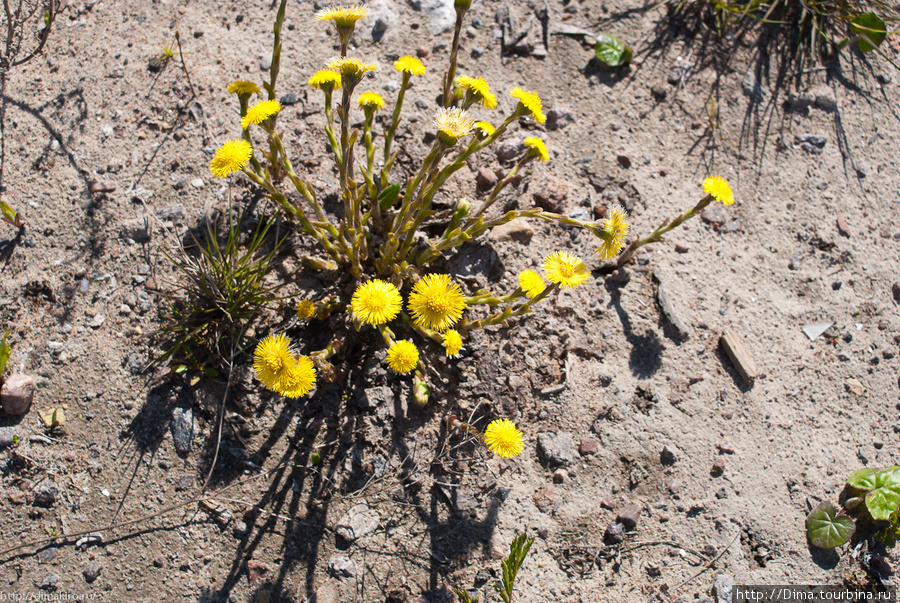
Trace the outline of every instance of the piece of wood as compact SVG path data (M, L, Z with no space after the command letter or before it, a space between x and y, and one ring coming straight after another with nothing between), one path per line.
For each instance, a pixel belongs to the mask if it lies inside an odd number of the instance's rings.
M758 374L756 362L744 347L741 339L737 334L731 331L724 331L720 338L720 343L726 353L743 379L748 385L752 384Z

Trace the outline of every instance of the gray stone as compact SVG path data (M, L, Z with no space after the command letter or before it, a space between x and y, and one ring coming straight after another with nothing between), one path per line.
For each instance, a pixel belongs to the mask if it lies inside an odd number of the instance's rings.
M659 100L664 100L667 96L667 90L664 86L660 85L656 85L651 87L651 92L653 96Z
M101 313L97 313L92 319L89 324L90 328L96 329L100 328L103 324L105 320L105 315Z
M473 58L479 58L484 55L485 51L483 47L477 45L472 47L470 53Z
M117 187L115 183L111 181L97 181L89 183L89 189L91 193L101 194L111 193L115 191Z
M135 241L147 241L150 237L150 228L146 218L136 218L123 221L120 229L121 235L125 238L131 239Z
M173 222L180 222L184 220L185 216L184 206L181 204L174 204L162 208L156 212L157 217L162 221L169 220ZM202 188L203 184L203 180L198 178L191 181L191 184L197 188ZM195 182L199 180L200 182L198 186Z
M187 454L191 448L193 433L193 416L191 408L186 408L176 407L173 411L171 428L174 444L177 452L181 454Z
M476 176L476 185L478 189L484 191L492 188L497 184L498 179L495 173L487 167L482 166L478 170Z
M507 242L514 241L522 243L529 243L535 231L532 225L524 218L517 218L507 223L496 226L490 231L490 237L497 241L505 241Z
M742 88L745 95L752 100L756 101L760 101L768 96L768 90L761 85L758 81L755 73L751 70L746 73L742 82Z
M340 519L335 527L335 532L345 540L349 542L353 542L375 531L380 523L380 516L365 502L361 502L350 508Z
M716 599L716 603L732 603L732 593L734 585L734 581L728 576L724 574L720 574L715 578L714 591Z
M15 427L5 426L0 428L0 450L8 447L16 443L21 440L21 435Z
M579 456L576 443L570 434L562 432L556 433L542 433L538 435L537 442L537 452L542 462L551 468L566 467L576 464L579 460Z
M501 161L509 161L519 156L525 149L523 141L516 137L504 141L497 150L497 158Z
M701 218L705 223L714 224L724 224L728 218L725 210L719 203L713 203L706 208L701 214Z
M830 112L837 110L838 105L833 90L826 86L820 86L811 91L815 96L815 105L822 110Z
M271 65L271 57L267 57L259 58L259 67L261 71L266 71L270 69Z
M42 563L48 563L52 561L56 556L57 552L57 547L49 546L42 549L37 552L37 556L38 560Z
M622 509L617 515L616 521L626 527L626 529L631 530L635 528L638 523L642 509L640 505L635 504L631 504Z
M665 465L671 465L676 463L679 459L681 455L681 451L673 445L669 445L665 445L660 453L660 462Z
M0 404L5 412L10 415L20 415L26 413L31 406L36 390L36 384L34 379L28 375L20 374L12 374L4 380L0 389Z
M299 100L297 93L290 92L282 96L279 100L282 105L288 106L296 104Z
M552 108L547 113L547 118L546 125L547 129L552 131L562 129L568 125L576 121L575 115L566 109L558 108Z
M626 537L626 530L624 525L620 523L614 523L607 526L604 538L605 542L612 544L617 544L623 542Z
M93 583L99 576L104 566L100 563L95 561L96 562L89 563L83 571L84 578L87 583Z
M801 149L812 154L821 154L827 142L827 137L823 135L804 134L796 135L796 140Z
M49 507L53 505L57 499L59 492L59 488L56 482L48 479L45 479L36 486L33 491L34 495L34 503L36 506Z
M373 42L380 42L384 40L393 38L399 30L399 26L398 14L394 7L396 3L392 0L372 0L367 4L368 10L368 17L365 23L372 23L371 35Z
M59 576L52 572L49 572L44 578L41 582L39 586L42 590L51 591L55 591L57 587L59 580Z
M802 92L793 94L788 98L787 103L788 108L795 111L801 111L806 109L815 103L815 95L808 92Z
M456 15L454 7L454 0L407 0L413 9L424 14L428 18L433 35L438 35L447 31L455 26Z
M356 563L348 558L340 555L334 555L329 560L329 570L332 575L339 578L351 578L355 576L358 570Z

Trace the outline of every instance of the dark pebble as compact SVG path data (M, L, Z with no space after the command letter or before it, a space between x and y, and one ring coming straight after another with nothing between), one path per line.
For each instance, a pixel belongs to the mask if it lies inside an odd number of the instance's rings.
M622 542L625 540L626 534L625 526L620 523L612 523L606 529L604 539L607 544L617 544Z
M617 161L620 166L626 169L630 168L632 164L630 157L626 155L617 155Z
M102 564L98 562L92 562L84 569L83 574L84 578L87 583L93 583L99 576L103 568Z

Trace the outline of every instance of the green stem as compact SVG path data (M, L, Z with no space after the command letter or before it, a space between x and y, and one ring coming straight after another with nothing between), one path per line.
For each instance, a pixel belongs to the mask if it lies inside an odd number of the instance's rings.
M456 327L458 332L464 337L468 336L469 331L496 325L508 326L507 320L525 314L530 313L533 306L545 298L551 293L559 288L558 283L553 283L539 294L517 307L508 307L485 318L473 321L466 319L461 320Z
M388 173L393 162L391 161L390 150L395 134L400 122L401 111L406 90L410 87L411 75L409 72L403 72L401 85L392 117L391 125L385 137L384 148L384 159L385 165L381 176L382 186L386 186L388 182Z
M456 73L458 61L459 44L463 18L466 11L457 9L456 14L456 21L450 57L450 62L447 73L444 80L443 103L443 107L449 107L452 96L452 86Z
M620 268L630 261L637 250L647 244L663 241L663 236L686 221L699 213L709 205L714 199L712 195L708 195L700 200L695 207L678 216L670 222L667 218L663 222L655 231L646 237L636 240L629 244L619 256L616 265Z

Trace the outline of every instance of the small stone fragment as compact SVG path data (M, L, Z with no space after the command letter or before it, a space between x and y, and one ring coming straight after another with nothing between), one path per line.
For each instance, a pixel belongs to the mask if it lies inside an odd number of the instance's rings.
M575 442L571 435L563 432L553 433L546 432L538 434L537 443L537 453L542 462L550 468L565 467L571 466L577 463L579 459Z
M111 181L99 181L95 182L90 182L89 187L90 192L95 194L104 193L110 193L115 191L117 187L115 183Z
M378 514L363 501L350 508L341 518L335 527L335 532L346 541L353 542L375 531L380 523L380 518Z
M865 388L862 383L858 380L853 378L849 378L845 380L845 387L847 391L852 393L858 396L862 396L865 392Z
M527 244L534 235L534 228L525 218L517 218L507 223L498 225L491 229L490 233L490 237L497 241L514 241Z
M687 253L690 249L690 247L686 244L682 243L678 242L680 243L675 243L675 251L678 253Z
M579 452L582 456L586 456L596 454L598 450L598 444L596 439L592 438L583 438L579 445Z
M711 473L715 476L721 475L724 471L725 467L725 461L723 457L718 457L715 461L711 469Z
M556 501L556 494L554 488L551 486L546 486L536 492L533 496L533 500L538 509L543 513L547 513L554 509Z
M600 505L603 509L610 510L611 510L615 508L615 501L612 499L605 499L601 500Z
M900 283L893 283L892 288L892 294L893 298L896 303L900 303Z
M171 426L171 430L176 451L182 454L187 454L191 448L193 433L193 416L191 408L176 407L173 411L173 417Z
M280 98L280 103L283 105L288 106L296 104L299 100L298 96L295 92L291 92L284 95Z
M23 374L12 374L4 380L0 389L0 404L5 412L10 415L20 415L26 413L31 406L36 390L36 384L34 378Z
M497 157L500 161L508 161L513 159L520 155L525 149L523 141L516 137L505 141L501 144L496 153Z
M667 90L664 86L660 85L656 85L651 88L651 92L654 97L658 100L664 100L667 96Z
M568 472L564 469L557 469L553 474L553 481L558 484L564 482L568 476Z
M496 174L491 170L483 166L478 169L476 176L476 183L478 190L485 191L494 187L498 180Z
M49 572L44 578L41 582L39 586L42 590L51 591L55 591L60 578L54 572Z
M575 115L567 110L559 108L554 108L547 111L547 116L546 126L548 130L553 131L563 128L576 121Z
M59 492L59 488L56 482L48 479L47 478L34 487L34 503L36 506L49 507L53 505L57 499Z
M877 449L882 449L884 445L884 441L880 438L875 438L873 441L873 446Z
M836 220L836 225L839 233L843 236L849 238L851 233L848 225L846 221L843 216L838 216Z
M631 530L637 526L642 510L641 506L636 504L631 504L623 508L617 515L616 521L626 527L626 529Z
M269 571L269 567L263 563L252 559L247 561L247 566L248 580L250 585L253 585L259 582Z
M329 570L332 575L339 578L351 578L355 576L358 570L356 563L345 556L335 555L330 558L329 563Z
M727 219L727 214L724 208L719 204L713 204L706 208L701 215L702 220L706 223L713 224L718 224L720 225L725 223Z
M620 523L614 523L607 526L604 537L604 541L609 544L617 544L623 542L626 537L626 530L624 525Z
M716 603L732 603L732 593L734 585L734 581L726 575L721 574L716 577L714 585L714 591L716 598Z
M99 576L103 568L102 563L96 562L89 563L83 571L83 575L86 582L90 584L94 582Z
M727 454L732 454L736 451L732 443L726 440L722 440L717 443L717 448L720 453Z
M673 445L665 445L660 454L660 462L664 465L671 465L677 462L681 454L679 450Z
M617 161L621 167L627 169L631 167L632 161L630 157L623 154L617 155Z

